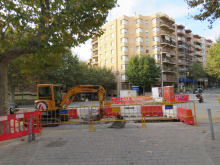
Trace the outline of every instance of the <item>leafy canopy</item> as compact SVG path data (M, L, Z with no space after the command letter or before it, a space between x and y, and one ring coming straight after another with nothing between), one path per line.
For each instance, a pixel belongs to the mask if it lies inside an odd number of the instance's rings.
M140 86L144 88L147 86L148 86L157 82L157 78L161 77L160 76L160 68L156 66L154 58L153 58L149 55L141 55L137 56L133 56L130 60L126 69L126 75L128 80L134 85Z
M216 78L220 78L220 37L215 44L214 42L214 44L208 51L207 60L205 68L206 72L211 76L212 76Z
M194 62L190 68L189 69L189 77L193 78L194 79L198 79L204 77L206 74L204 70L203 65L200 63Z
M57 51L61 47L69 47L76 46L83 43L94 35L102 35L100 28L105 22L109 10L116 6L117 0L46 0L1 0L0 5L0 61L4 59L9 61L23 54L32 54L43 50L52 51Z
M199 11L200 13L193 16L192 17L196 20L204 21L206 20L210 23L209 28L212 28L212 24L220 17L220 1L218 0L185 0L185 1L191 9L192 8L199 7Z

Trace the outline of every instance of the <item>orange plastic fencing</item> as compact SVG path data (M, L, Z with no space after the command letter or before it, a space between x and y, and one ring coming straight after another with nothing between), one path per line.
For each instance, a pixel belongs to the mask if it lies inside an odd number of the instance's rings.
M0 141L6 140L19 137L25 136L29 134L29 117L32 116L32 132L30 133L34 134L38 133L42 131L42 124L40 120L41 120L41 112L37 111L39 112L31 112L19 113L15 114L7 115L0 116L0 123L3 127L3 131L0 136ZM26 125L27 127L24 126Z

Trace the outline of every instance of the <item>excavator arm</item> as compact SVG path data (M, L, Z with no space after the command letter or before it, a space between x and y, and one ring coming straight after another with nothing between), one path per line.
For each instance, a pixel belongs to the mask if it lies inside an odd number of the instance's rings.
M106 92L104 88L100 85L79 85L74 87L69 90L68 91L62 100L61 104L60 102L60 107L62 107L67 108L71 103L74 99L76 95L76 94L81 93L98 93L100 109L103 109L103 105L106 100ZM66 104L65 104L68 99L70 101Z

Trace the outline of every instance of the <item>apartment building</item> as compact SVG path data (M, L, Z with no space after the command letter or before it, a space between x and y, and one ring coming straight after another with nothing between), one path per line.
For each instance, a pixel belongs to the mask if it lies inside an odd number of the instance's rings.
M204 37L200 36L197 34L192 34L192 31L189 29L185 29L185 26L180 24L181 25L177 25L177 33L178 51L177 49L178 55L178 76L179 82L178 86L183 90L187 89L183 87L189 86L193 84L198 84L202 86L207 86L207 84L206 80L202 78L197 80L189 79L187 77L189 71L189 67L192 66L193 62L202 63L200 64L205 64L206 60L207 51L212 45L212 41L209 39L205 39Z
M163 83L164 86L173 85L177 88L179 81L179 77L183 78L187 72L188 67L192 65L193 59L202 62L202 50L200 44L203 40L200 36L191 34L191 30L187 29L182 25L176 25L174 19L163 13L158 13L150 16L137 15L130 17L124 15L110 22L103 26L104 34L98 38L92 38L92 57L91 66L93 67L97 66L110 68L115 77L115 81L109 94L109 96L118 96L120 90L126 90L131 89L132 84L130 84L126 77L125 72L129 59L135 55L143 55L150 54L155 60L158 66L162 67ZM158 78L158 82L151 85L157 86L161 86L162 78ZM203 39L205 43L209 43L212 41ZM160 61L162 56L162 62Z

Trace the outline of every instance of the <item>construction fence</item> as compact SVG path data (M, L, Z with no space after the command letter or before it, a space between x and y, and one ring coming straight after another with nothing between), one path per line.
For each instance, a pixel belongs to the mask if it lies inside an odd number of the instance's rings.
M62 110L64 109L51 110L53 109L42 110L42 118L41 120L43 125L54 125L76 123L81 123L81 124L85 123L89 124L90 130L93 129L94 123L107 123L117 121L138 121L142 122L142 127L145 128L146 126L146 122L152 120L171 120L175 119L185 123L186 124L197 125L196 113L195 104L193 101L188 101L184 102L166 102L138 104L125 104L105 105L102 111L97 102L93 103L91 107L86 106L76 107L68 107L68 109ZM19 109L19 111L30 111L30 109Z

